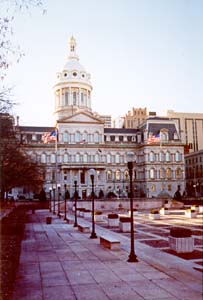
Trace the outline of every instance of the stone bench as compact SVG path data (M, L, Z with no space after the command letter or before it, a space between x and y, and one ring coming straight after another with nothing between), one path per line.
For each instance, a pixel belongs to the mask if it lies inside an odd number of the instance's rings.
M74 219L69 217L67 217L66 220L68 224L74 224Z
M101 236L100 237L100 244L109 249L114 250L119 250L120 248L120 241L113 237L114 236L108 235L103 236L105 235Z
M85 233L89 233L90 232L90 228L89 225L85 224L78 224L78 230L81 232Z

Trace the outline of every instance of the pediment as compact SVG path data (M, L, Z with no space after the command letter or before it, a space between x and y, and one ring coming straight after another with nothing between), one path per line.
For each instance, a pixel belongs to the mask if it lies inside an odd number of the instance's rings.
M104 122L100 119L96 117L92 114L84 112L78 112L74 114L65 118L64 118L57 122L60 123L88 123L93 124L91 123L98 124L103 124Z

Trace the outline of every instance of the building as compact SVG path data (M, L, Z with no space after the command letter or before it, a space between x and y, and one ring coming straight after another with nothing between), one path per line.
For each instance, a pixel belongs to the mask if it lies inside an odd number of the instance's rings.
M186 176L186 190L187 196L195 196L195 197L199 196L203 196L203 149L199 151L193 152L189 154L185 155Z
M71 36L69 48L69 56L62 70L58 72L56 82L54 86L55 104L55 109L54 113L56 122L53 127L41 127L17 126L23 149L34 159L38 161L46 167L45 188L47 192L59 183L63 194L67 188L72 198L74 191L74 182L77 181L77 189L80 197L84 199L90 196L91 192L90 169L95 169L95 191L97 196L103 195L107 197L113 194L119 197L127 197L129 189L129 175L127 165L128 157L133 155L135 166L133 174L133 184L136 197L155 197L164 193L170 196L174 195L178 185L185 190L184 175L184 148L176 123L168 118L152 118L146 119L146 109L140 116L140 123L145 119L145 124L140 128L107 128L103 117L91 110L91 96L92 88L90 75L80 63L76 50L76 40ZM44 133L57 132L57 142L43 143L42 138Z
M147 109L145 108L132 108L132 110L127 113L124 117L124 127L127 128L138 128L145 120L146 122L147 114Z
M180 137L182 141L185 145L185 151L186 155L188 153L195 152L199 150L203 150L203 113L186 113L176 112L172 110L168 110L166 115L170 118L171 118L177 122L178 129L180 133Z

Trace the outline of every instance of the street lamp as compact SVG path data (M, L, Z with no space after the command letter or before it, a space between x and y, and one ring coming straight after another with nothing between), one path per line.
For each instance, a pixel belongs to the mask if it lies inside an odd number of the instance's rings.
M130 253L128 258L128 262L138 262L135 252L134 247L134 227L133 210L133 188L132 181L133 167L133 163L134 153L132 152L128 152L127 155L127 164L129 172L130 182L130 212L131 230L130 234L131 240L131 248Z
M74 186L75 190L74 194L75 202L75 218L74 227L77 227L78 226L77 221L77 189L76 191L77 185L77 180L74 180Z
M56 187L54 184L53 189L53 207L54 205L53 210L53 214L55 214L55 199L56 201L55 193Z
M94 183L95 171L94 169L90 169L90 177L92 185L92 194L91 192L92 200L92 230L90 238L93 239L97 238L97 236L95 232L95 227L94 212Z
M64 183L65 195L65 205L64 214L65 212L64 218L65 222L67 220L66 215L67 208L66 205L66 199L67 201L66 196L66 189L67 185L65 184Z
M49 197L50 195L49 200L49 210L51 213L52 209L52 196L51 191L52 193L52 189L50 186L49 191Z
M61 188L60 184L57 184L58 194L58 214L57 214L59 217L60 219L60 186Z

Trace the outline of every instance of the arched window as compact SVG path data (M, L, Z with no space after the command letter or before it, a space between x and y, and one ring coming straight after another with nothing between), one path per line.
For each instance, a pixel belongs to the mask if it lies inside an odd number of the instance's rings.
M165 171L162 167L159 171L159 178L161 179L165 178Z
M129 174L128 170L125 170L124 175L124 179L127 180L129 179Z
M120 156L121 155L117 154L115 156L115 163L120 163Z
M155 155L153 151L151 151L149 155L149 158L150 162L154 162L155 160Z
M181 161L181 154L177 151L175 154L175 161L177 162Z
M111 155L109 154L107 154L107 163L111 163Z
M165 157L164 152L162 150L159 154L159 161L162 162L164 161Z
M51 156L51 163L55 163L56 162L56 158L55 154L52 153Z
M76 162L80 162L80 154L78 152L75 157L76 161Z
M85 103L84 102L84 95L82 91L81 96L81 104Z
M70 140L70 138L68 132L64 132L64 142L69 142Z
M177 168L175 173L176 175L176 179L181 179L182 177L182 172L181 168Z
M68 161L68 154L66 152L63 157L64 164L65 163L69 162Z
M167 151L166 154L166 162L170 162L171 160L171 155L169 151Z
M41 163L46 163L46 154L43 153L41 156Z
M99 155L97 154L95 154L95 162L99 162Z
M88 134L89 133L85 132L83 134L83 140L86 142L88 142Z
M75 134L75 142L81 142L82 141L81 137L81 133L77 131Z
M77 95L76 92L73 92L73 105L76 105L76 99Z
M97 143L99 142L99 134L100 133L96 132L94 134L94 142Z
M120 170L116 170L116 173L115 174L116 180L120 180L121 178L121 174Z
M109 169L106 174L107 176L107 181L111 180L112 178L112 173Z
M155 179L155 172L154 168L151 168L150 171L150 179Z
M172 173L171 169L169 168L167 168L166 171L166 177L167 179L171 179Z
M88 156L86 152L83 157L83 161L86 162L88 162Z

